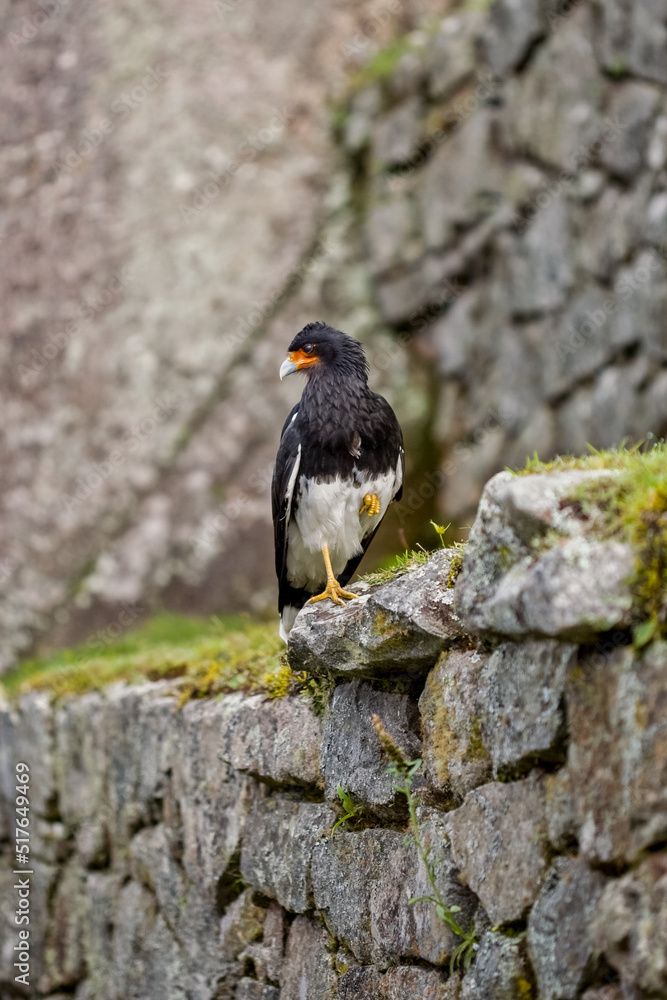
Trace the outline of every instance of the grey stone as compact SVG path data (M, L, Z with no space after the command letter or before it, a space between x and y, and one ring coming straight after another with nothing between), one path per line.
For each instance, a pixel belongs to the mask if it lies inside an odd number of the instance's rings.
M544 776L543 781L546 815L549 841L557 851L567 851L577 842L578 828L572 785L568 769L564 767L558 771Z
M550 337L545 336L542 345L544 391L548 399L553 399L572 389L575 384L596 372L611 358L615 351L614 330L618 318L613 315L618 307L616 298L593 287L583 292L572 300Z
M494 925L521 919L536 897L547 873L546 827L543 789L537 780L530 778L524 781L507 783L490 783L470 792L461 807L447 815L447 826L451 841L452 855L466 882L479 897Z
M543 5L537 0L494 0L483 28L482 41L484 54L493 72L499 75L504 75L522 61L529 48L545 31L546 26L543 14Z
M465 625L473 631L511 636L544 636L570 641L591 641L598 633L630 623L632 598L629 582L636 558L630 546L615 541L603 542L585 534L589 522L581 516L577 504L569 501L585 481L610 476L614 473L576 471L517 477L500 472L486 486L470 536L456 588L456 607ZM550 546L545 552L541 540L550 529Z
M663 257L654 250L645 250L638 254L627 267L618 269L613 295L618 305L610 331L614 346L621 347L641 343L649 357L662 358L667 354L667 344L661 320L667 285L667 266Z
M647 0L632 4L626 0L613 0L600 5L601 27L599 46L602 62L606 68L616 74L631 71L645 78L667 84L667 29L664 13L660 5Z
M339 784L357 800L373 807L390 807L395 801L394 778L387 773L387 761L372 725L372 716L376 713L410 761L420 756L419 721L418 706L409 696L375 691L366 683L354 681L336 687L325 719L322 746L322 772L325 778L325 794L330 801L338 802L337 789Z
M592 939L595 946L618 972L624 982L633 983L650 995L659 996L667 993L667 855L663 852L650 855L641 862L637 868L617 880L609 882L600 900L593 924Z
M267 911L255 903L253 899L253 891L245 889L230 905L225 912L220 922L220 945L222 954L225 959L231 960L239 956L242 951L262 934Z
M471 111L459 114L453 134L437 148L416 179L416 187L421 203L421 226L428 249L441 249L450 246L462 226L468 227L490 215L497 206L502 193L504 177L500 161L495 154L489 138L493 120L493 111L479 107L479 101L473 98Z
M288 926L287 913L275 903L271 903L266 911L264 922L263 936L261 944L251 944L246 947L241 957L245 960L250 959L254 965L257 977L261 980L279 981L283 958L284 947Z
M348 601L343 608L325 601L305 607L300 613L290 635L288 658L293 669L307 671L316 675L337 674L352 677L397 675L410 676L426 672L434 663L439 652L463 634L462 626L452 607L454 591L447 585L454 552L447 550L435 554L424 564L386 584L374 587L361 583L354 584L360 599Z
M585 657L567 683L567 709L570 732L568 763L579 833L580 850L584 857L597 863L632 861L646 848L664 841L667 834L667 761L662 748L667 737L667 643L653 643L640 658L635 659L631 646L614 645L614 639L624 642L624 636L612 636L607 643Z
M456 802L462 800L467 792L488 780L491 772L491 759L481 740L479 685L482 672L488 656L475 650L454 649L443 654L427 678L425 687L419 701L424 739L423 754L428 781L436 790L449 796Z
M603 91L603 83L595 63L591 9L584 5L578 7L558 25L558 30L551 32L536 54L531 71L510 79L505 92L504 125L516 148L528 150L541 161L572 173L592 161L596 151L594 144L608 126L601 117L599 108ZM559 79L558 89L551 86L554 79ZM618 134L612 127L609 132L612 136Z
M432 894L426 873L411 842L405 843L402 834L393 831L370 829L357 834L337 831L333 838L316 846L313 857L313 886L316 907L326 912L327 924L338 938L344 940L359 962L387 965L396 957L421 958L436 964L443 964L460 941L438 917L432 904L423 902L408 906L411 897ZM460 905L459 923L467 928L474 913L476 902L468 890L462 886L449 847L443 817L432 811L423 811L420 823L425 847L431 847L438 888L447 905Z
M325 930L306 917L297 917L291 925L286 947L285 959L281 974L280 1000L333 1000L335 993L336 976L333 967L333 955L329 936Z
M279 1000L281 991L277 988L248 978L244 978L239 981L236 989L235 1000Z
M14 758L12 762L12 778L15 774L16 763L22 762L29 766L30 786L29 796L31 812L47 819L55 819L56 791L55 785L54 726L53 709L48 694L44 692L33 692L22 697L19 703L19 717L15 721L12 737Z
M323 804L303 803L278 795L265 798L258 797L249 814L241 855L241 870L243 877L250 885L276 900L287 909L301 914L311 907L311 859L316 844L330 829L336 818L335 814Z
M381 166L400 164L410 160L417 148L420 135L422 106L421 99L417 97L411 97L380 117L374 127L373 140L373 154Z
M620 126L618 138L614 142L604 144L600 154L600 160L609 171L627 181L633 181L644 165L653 119L657 111L661 93L657 88L644 83L632 81L621 84L613 91L609 112L613 120L618 122Z
M279 1000L281 991L277 988L248 978L244 978L239 981L236 989L235 1000Z
M442 98L456 91L464 84L476 76L477 66L475 47L475 38L483 21L482 11L473 9L469 10L461 9L442 20L427 57L428 73L428 90L430 98Z
M178 715L178 727L175 731L172 723L166 734L166 744L170 747L178 739L178 751L171 759L171 775L163 808L167 815L166 824L172 837L182 836L183 868L191 881L207 889L214 889L238 846L248 807L248 787L250 780L235 772L224 759L223 730L225 715L224 702L200 700L186 704ZM156 731L160 733L160 726L156 719Z
M591 927L598 902L607 881L601 874L590 870L583 861L569 858L560 858L555 861L545 885L530 915L528 923L528 944L530 957L537 979L540 997L546 1000L573 1000L578 995L594 951Z
M319 766L320 746L322 738L322 722L314 713L309 703L302 697L287 697L273 700L260 696L249 697L235 694L224 698L221 722L221 754L235 770L244 771L280 784L321 784L322 778Z
M512 237L507 233L499 241L503 274L509 293L514 315L520 317L530 316L554 309L563 304L573 282L571 241L565 204L563 198L554 198L536 214L524 236Z
M448 979L439 970L416 967L398 967L382 971L371 966L364 966L348 972L339 979L337 1000L458 1000L458 976Z
M495 773L528 765L535 761L560 759L564 757L563 739L565 722L563 708L566 675L576 661L577 646L552 640L528 640L523 643L504 643L495 650L483 667L479 681L480 687L479 696L482 740L492 759Z
M533 995L533 974L527 959L525 937L508 937L488 930L481 939L472 969L464 976L459 1000L522 1000L529 1000Z
M398 264L408 263L422 252L421 239L418 232L415 209L412 201L409 197L395 194L376 201L370 208L367 229L372 268L377 275Z

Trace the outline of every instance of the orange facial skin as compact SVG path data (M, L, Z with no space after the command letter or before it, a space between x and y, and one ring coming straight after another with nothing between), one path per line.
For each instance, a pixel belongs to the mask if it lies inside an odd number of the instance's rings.
M296 365L297 371L312 366L317 363L319 359L316 355L312 354L307 355L301 350L288 352L287 357L289 361Z

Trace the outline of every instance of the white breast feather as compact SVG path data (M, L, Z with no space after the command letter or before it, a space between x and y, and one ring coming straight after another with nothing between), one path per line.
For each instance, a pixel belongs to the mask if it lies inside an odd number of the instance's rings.
M293 586L315 591L324 583L325 575L322 548L326 545L329 549L334 573L337 577L351 558L362 553L362 539L374 530L401 484L401 466L399 461L397 469L384 475L363 477L359 486L349 479L337 479L323 484L301 475L298 486L298 509L291 519L288 531L287 572ZM367 493L375 493L380 501L380 513L370 518L366 512L359 513Z

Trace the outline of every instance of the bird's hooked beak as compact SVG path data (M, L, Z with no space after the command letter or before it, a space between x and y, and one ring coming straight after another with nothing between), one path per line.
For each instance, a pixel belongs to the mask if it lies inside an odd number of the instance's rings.
M281 381L287 376L292 374L298 370L297 364L292 360L289 354L287 358L282 364L279 371L279 376Z
M309 352L300 349L298 350L289 352L286 359L281 366L279 374L281 380L297 371L311 367L318 362L318 358L316 354L310 353L313 349L308 344Z

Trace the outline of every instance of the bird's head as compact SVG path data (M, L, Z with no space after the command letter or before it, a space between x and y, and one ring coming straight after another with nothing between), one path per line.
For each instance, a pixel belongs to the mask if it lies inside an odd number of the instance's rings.
M368 373L368 363L361 345L355 340L344 333L321 322L310 323L298 333L289 346L287 358L280 367L280 380L297 371L303 371L310 376L330 371L342 377L354 377L366 382Z

